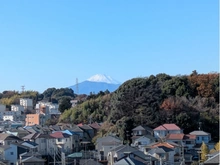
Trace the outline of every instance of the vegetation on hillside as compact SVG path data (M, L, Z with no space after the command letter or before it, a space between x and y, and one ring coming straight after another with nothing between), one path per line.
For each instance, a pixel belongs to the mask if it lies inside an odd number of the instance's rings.
M78 106L65 111L61 116L60 121L65 122L78 123L82 122L87 123L91 120L93 121L110 123L114 129L110 129L106 132L106 128L102 127L105 133L114 131L114 133L118 133L122 138L126 139L131 136L131 129L139 125L146 125L152 128L164 123L175 123L182 128L183 128L185 133L189 133L191 131L201 129L211 133L214 140L219 138L219 89L219 74L215 73L205 74L198 74L195 70L191 75L177 76L172 76L165 74L152 75L148 77L140 78L135 78L125 82L113 93L100 95L100 93L96 95L88 96L86 100L79 104Z
M61 112L63 112L59 120L61 122L66 122L76 124L80 123L99 122L104 123L100 132L99 136L109 133L115 133L128 142L131 136L131 129L139 125L146 125L149 127L154 128L164 123L175 123L180 127L184 129L184 133L188 133L199 128L212 134L212 138L218 140L219 138L219 73L199 74L194 70L191 75L176 76L172 76L162 73L155 76L153 75L141 78L134 78L123 83L115 92L111 93L108 91L101 91L97 94L83 95L76 95L72 89L66 88L62 88L58 89L54 88L49 88L41 94L35 91L27 91L20 93L16 91L5 91L0 94L0 103L9 106L13 104L19 104L19 98L32 98L35 106L37 101L47 101L55 103L59 103ZM69 100L76 99L78 100L78 104L75 108L70 108Z

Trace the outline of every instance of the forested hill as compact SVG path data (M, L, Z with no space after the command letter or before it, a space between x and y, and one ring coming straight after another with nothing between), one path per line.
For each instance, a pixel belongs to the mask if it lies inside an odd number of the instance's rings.
M117 133L123 138L125 130L129 131L136 126L141 124L146 125L152 128L164 123L175 123L183 129L186 134L194 130L198 130L200 122L201 129L211 133L214 138L219 139L219 73L199 74L195 71L190 75L184 76L170 76L166 74L151 75L151 76L143 78L135 78L125 82L114 92L109 94L109 93L100 92L96 95L89 95L86 100L80 103L77 107L64 111L60 119L60 122L70 122L76 124L82 122L87 123L91 117L92 121L104 122L101 133L113 132Z

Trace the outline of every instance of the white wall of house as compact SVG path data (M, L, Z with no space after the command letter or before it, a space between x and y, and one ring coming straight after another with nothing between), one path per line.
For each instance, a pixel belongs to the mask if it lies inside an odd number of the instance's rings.
M135 140L134 144L147 145L153 142L154 141L150 141L152 140L144 136L141 137Z
M24 108L33 107L33 100L28 98L20 98L20 105L24 107Z
M3 115L3 121L10 120L10 121L14 121L14 116L12 115Z
M11 111L18 111L23 112L24 111L24 107L20 105L11 105Z

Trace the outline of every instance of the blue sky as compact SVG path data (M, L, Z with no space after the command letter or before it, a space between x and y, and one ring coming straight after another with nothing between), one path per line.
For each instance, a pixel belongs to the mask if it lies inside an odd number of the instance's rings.
M41 92L50 87L66 87L75 84L76 77L80 83L95 74L99 73L108 75L121 82L123 82L134 77L154 75L161 73L166 73L170 75L185 74L190 74L194 69L201 73L208 73L214 71L219 71L219 59L218 50L219 44L218 39L219 35L218 26L218 0L186 0L182 1L172 0L113 0L109 1L105 0L38 0L36 1L24 0L18 1L0 1L0 76L1 83L0 88L0 92L7 90L21 90L21 85L25 85L26 90L35 90Z

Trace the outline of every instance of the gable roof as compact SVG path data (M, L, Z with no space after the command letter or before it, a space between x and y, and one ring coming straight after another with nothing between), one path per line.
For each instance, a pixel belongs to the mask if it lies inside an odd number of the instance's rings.
M182 140L184 138L184 134L180 133L182 134L168 134L166 137L167 140Z
M38 158L33 156L29 157L20 161L23 163L34 163L41 162L45 162L45 160L43 159Z
M69 134L58 131L59 132L55 132L49 135L52 137L57 138L67 138L71 136Z
M152 140L156 140L155 137L154 137L151 135L145 135L141 136L136 136L131 138L137 141L142 139L145 138Z
M117 162L115 163L113 164L115 165L144 165L146 164L142 162L129 157L125 157L121 159Z
M214 164L212 165L217 164L219 163L219 160L220 156L219 158L220 153L219 153L215 155L204 162L204 165L209 164Z
M4 140L2 141L7 140L17 140L22 141L22 139L18 138L18 137L11 134L5 133L0 133L0 140Z
M184 135L184 138L182 139L186 140L188 139L195 140L196 139L196 135L193 135L188 134Z
M122 153L127 152L131 152L129 153L136 151L138 151L138 149L130 146L128 145L121 145L117 147L110 150L111 151L120 152L124 152Z
M172 148L179 147L179 145L175 143L169 142L155 142L157 143L152 143L148 146L151 148L154 148L160 146L164 146L168 148Z
M196 136L203 135L209 135L211 134L206 132L199 130L191 132L190 131L190 135L198 135Z
M157 154L164 153L165 153L173 151L174 150L165 146L158 146L148 151L150 154L159 153Z
M102 127L96 122L88 125L94 129L98 130Z
M155 128L154 130L182 130L175 124L165 124L161 125Z

